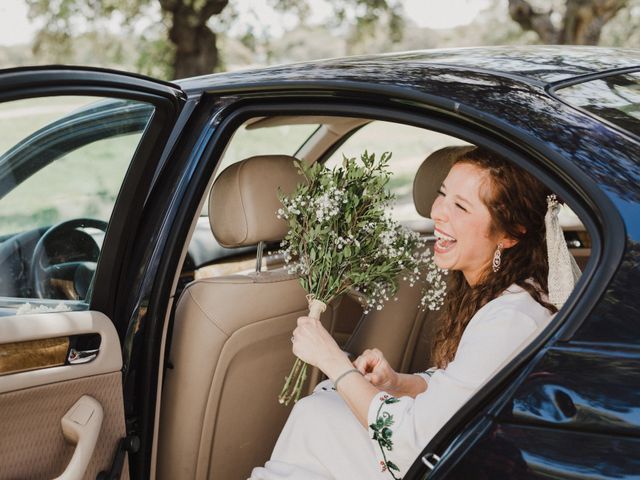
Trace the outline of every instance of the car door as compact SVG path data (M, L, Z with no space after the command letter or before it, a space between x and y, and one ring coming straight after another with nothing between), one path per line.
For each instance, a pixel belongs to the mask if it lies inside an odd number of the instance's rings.
M105 478L128 478L125 446L135 446L135 439L126 439L122 378L122 349L127 319L116 319L115 291L124 287L121 276L144 201L172 141L178 137L175 127L186 100L179 87L136 76L104 70L67 67L11 69L0 73L0 433L0 478L95 478L101 471L113 475Z

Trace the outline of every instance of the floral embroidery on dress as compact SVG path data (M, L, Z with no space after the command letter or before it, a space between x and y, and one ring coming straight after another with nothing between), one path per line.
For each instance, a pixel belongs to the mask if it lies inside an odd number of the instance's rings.
M394 480L401 480L402 477L396 476L395 472L401 471L392 461L388 459L386 454L385 449L389 452L393 450L393 442L391 438L393 434L391 427L394 422L393 415L385 411L381 411L383 406L393 404L400 401L396 398L385 394L378 398L381 402L376 415L375 423L370 424L369 426L373 432L373 440L377 441L383 458L380 462L381 470L383 472L387 471Z

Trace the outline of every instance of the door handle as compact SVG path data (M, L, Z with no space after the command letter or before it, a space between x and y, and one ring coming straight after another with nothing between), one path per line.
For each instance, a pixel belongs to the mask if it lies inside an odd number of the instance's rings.
M104 414L101 404L91 396L84 395L68 410L61 420L62 431L67 442L77 445L72 457L63 473L54 480L78 480L82 479L92 458L101 428Z
M79 364L88 363L94 360L97 356L99 352L99 349L85 350L78 350L71 348L68 355L67 360L70 364Z

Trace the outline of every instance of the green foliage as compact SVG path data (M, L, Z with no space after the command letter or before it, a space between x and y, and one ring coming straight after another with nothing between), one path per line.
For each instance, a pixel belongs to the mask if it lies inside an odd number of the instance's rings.
M306 179L291 195L281 195L283 208L278 211L278 216L287 220L289 231L282 244L282 252L291 272L299 273L303 289L325 303L351 289L362 293L367 309L381 309L384 302L394 295L400 274L405 271L412 285L417 281L425 259L421 251L424 245L419 235L404 228L390 218L389 211L393 196L387 188L390 177L388 169L389 153L384 153L379 160L365 151L357 162L355 158L344 158L343 165L330 170L320 163L309 166L298 162L299 169Z
M98 2L91 0L26 0L30 18L37 19L43 24L37 33L32 47L34 58L31 63L71 63L141 71L137 68L142 63L138 57L145 52L146 32L140 36L134 32L134 23L148 13L147 9L152 0L105 0ZM121 25L122 31L118 34L113 34L111 26L115 20ZM166 32L160 31L159 38L166 38ZM136 44L136 48L132 48L132 44Z
M349 55L443 47L541 43L538 33L524 30L510 18L504 1L493 0L472 24L441 30L417 27L409 18L405 19L401 0L326 0L333 12L327 24L313 24L311 0L268 0L275 9L288 15L295 14L300 21L281 36L275 36L270 26L256 18L252 24L238 8L239 3L220 0L26 0L29 7L29 16L42 24L33 46L34 54L18 49L0 46L0 65L9 66L44 63L69 63L95 65L136 71L166 79L174 79L178 61L190 66L194 75L249 65L290 62ZM625 0L626 5L609 21L604 17L600 45L636 47L640 39L640 0ZM531 5L538 11L545 12L552 8L551 21L557 29L561 27L569 0L530 0ZM203 27L216 31L217 37L207 36L194 41L194 32ZM197 52L216 51L221 47L221 56L211 55L201 59ZM140 30L139 25L161 15L161 21ZM114 23L122 26L117 34L111 30ZM181 30L172 32L172 27L178 23Z
M334 57L343 54L361 53L367 50L366 45L372 38L383 37L382 43L386 46L376 51L388 51L391 45L399 42L403 39L406 23L401 0L326 0L333 11L328 25L323 25L327 42L335 43L335 31L345 32L338 36L346 39L344 53L334 48L332 54L308 55L304 59ZM279 11L290 13L294 11L300 20L300 27L303 31L313 27L308 26L311 10L311 0L271 0L271 4ZM303 41L312 50L317 50L323 42ZM272 53L278 59L277 48ZM331 32L327 35L327 26Z
M384 23L387 27L392 40L397 41L401 39L405 23L401 1L397 0L327 0L334 12L334 21L332 26L335 28L340 26L351 25L355 26L355 37L359 39L372 34ZM311 10L309 0L271 0L272 6L281 11L296 12L302 23L308 18Z
M168 38L158 35L146 36L142 38L139 45L138 54L135 64L135 70L139 73L153 77L168 80L173 79L173 69L172 65L175 54L175 46L166 39Z
M166 79L173 78L175 71L190 75L210 73L216 68L217 50L215 38L206 25L210 17L219 13L226 6L227 0L111 0L26 0L29 7L29 18L41 20L43 26L36 35L33 48L36 58L45 57L49 62L70 63L80 63L110 67L117 66ZM91 42L96 59L85 62L74 62L77 52L90 36L113 37L112 26L116 22L122 26L122 33L118 36L127 38L126 53L120 52L122 62L118 61L118 52L113 52L113 46L122 46L123 38L112 41ZM141 33L135 32L141 21L148 22L148 17L157 13L162 10L162 18L168 22L149 26ZM202 51L208 55L199 55Z
M372 309L381 310L383 306L396 292L399 279L403 278L412 286L424 276L432 288L427 290L421 303L431 309L438 309L444 296L445 284L440 271L433 262L419 234L404 228L390 217L390 207L394 196L387 188L391 174L388 169L390 153L383 153L379 160L365 150L358 163L355 158L344 157L342 165L329 169L319 162L309 166L301 162L296 163L304 179L291 194L280 193L281 206L276 215L288 222L289 230L281 244L283 257L290 273L298 274L302 288L315 299L328 303L349 290L359 293L367 314ZM306 375L307 365L297 359L278 398L281 403L288 404L291 399L298 400Z

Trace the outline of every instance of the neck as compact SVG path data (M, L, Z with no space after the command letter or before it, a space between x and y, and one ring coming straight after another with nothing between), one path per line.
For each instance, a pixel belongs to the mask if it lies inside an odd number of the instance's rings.
M463 275L468 285L473 288L474 287L478 284L480 277L480 272L468 272L462 271Z

